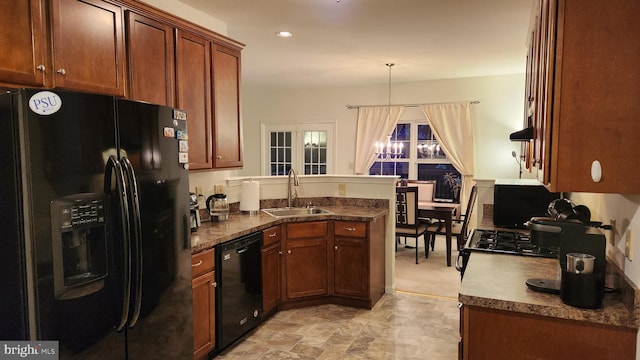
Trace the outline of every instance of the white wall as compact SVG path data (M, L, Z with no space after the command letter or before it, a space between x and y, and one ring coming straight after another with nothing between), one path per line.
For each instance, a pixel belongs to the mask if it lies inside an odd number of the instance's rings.
M508 140L509 133L522 129L523 117L524 74L508 75L392 84L392 104L413 104L479 100L480 104L471 106L475 124L476 178L512 178L518 176L518 167L511 155L512 150L519 152L519 144ZM388 103L388 84L381 83L377 86L304 89L278 89L244 88L242 96L245 160L242 175L260 175L260 122L271 124L298 122L302 123L334 121L337 125L337 163L335 174L353 174L353 163L355 159L355 142L357 118L357 110L348 110L345 105L383 105ZM419 109L408 107L404 110L402 120L423 116Z
M176 0L143 0L142 2L164 11L173 15L189 21L196 24L223 35L227 35L227 24L203 12Z

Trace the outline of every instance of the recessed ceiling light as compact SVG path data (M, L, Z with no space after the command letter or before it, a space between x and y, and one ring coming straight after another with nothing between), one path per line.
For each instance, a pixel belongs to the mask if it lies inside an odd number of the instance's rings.
M291 32L287 31L280 31L276 33L277 36L282 37L290 37L294 35Z

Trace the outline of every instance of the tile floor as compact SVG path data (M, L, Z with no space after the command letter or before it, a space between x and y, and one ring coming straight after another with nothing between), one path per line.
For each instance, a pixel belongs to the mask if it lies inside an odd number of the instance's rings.
M218 355L218 359L403 359L411 360L416 359L457 359L457 342L459 338L457 301L445 298L397 292L395 295L385 294L372 310L358 309L335 305L323 305L279 312L263 324L252 334L237 345Z

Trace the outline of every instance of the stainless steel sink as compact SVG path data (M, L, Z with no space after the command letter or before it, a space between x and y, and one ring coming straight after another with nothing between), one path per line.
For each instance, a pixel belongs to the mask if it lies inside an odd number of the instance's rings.
M320 215L328 215L333 214L333 212L317 207L293 208L287 208L280 208L262 209L262 211L272 216L277 218L288 217L311 216Z

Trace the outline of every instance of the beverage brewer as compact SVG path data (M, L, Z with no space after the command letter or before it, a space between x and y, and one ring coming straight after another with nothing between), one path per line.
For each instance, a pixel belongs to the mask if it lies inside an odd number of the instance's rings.
M559 281L551 279L527 279L526 284L532 290L559 294L563 302L569 305L584 308L599 308L602 304L607 263L606 258L606 238L600 230L585 225L577 219L570 219L558 220L550 218L534 218L526 224L531 230L531 243L558 247L558 258L561 275Z

